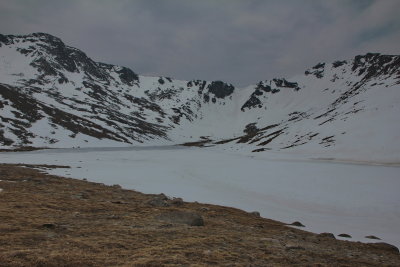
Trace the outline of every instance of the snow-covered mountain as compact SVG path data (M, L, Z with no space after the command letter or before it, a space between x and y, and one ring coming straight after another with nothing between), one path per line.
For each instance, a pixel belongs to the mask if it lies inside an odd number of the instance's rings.
M360 55L352 59L318 64L300 75L287 79L282 78L262 81L244 88L237 88L221 81L205 81L201 80L185 81L164 77L148 77L139 75L127 68L93 61L82 51L64 44L59 38L42 33L21 36L0 35L0 146L4 148L25 145L44 147L105 146L121 146L129 144L172 144L201 141L197 144L218 145L225 148L240 149L251 151L277 150L308 151L350 151L380 153L399 157L400 145L400 56L373 54Z

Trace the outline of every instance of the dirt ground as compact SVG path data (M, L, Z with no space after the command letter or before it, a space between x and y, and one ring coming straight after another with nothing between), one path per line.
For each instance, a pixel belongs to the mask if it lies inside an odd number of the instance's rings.
M111 186L74 179L52 176L45 173L46 168L63 166L29 166L0 164L0 245L0 266L214 266L400 266L400 254L396 248L387 244L369 244L337 240L326 234L318 235L293 228L279 222L259 217L255 214L232 208L198 203L189 203L159 195L149 195L130 190L121 189L118 185ZM194 227L189 221L194 216L201 219ZM179 219L180 214L190 214Z

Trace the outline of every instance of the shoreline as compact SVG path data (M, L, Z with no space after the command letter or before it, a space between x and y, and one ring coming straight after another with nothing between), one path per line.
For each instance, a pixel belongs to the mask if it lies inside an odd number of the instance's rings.
M2 201L0 230L4 233L0 237L4 252L0 252L0 260L12 267L22 263L30 265L34 263L51 264L76 264L105 266L125 264L182 265L186 264L217 265L247 264L260 265L272 264L280 266L295 264L302 265L319 264L323 266L344 263L353 266L366 264L380 266L400 264L400 256L395 247L387 244L365 243L337 240L328 234L316 234L304 231L239 209L194 202L190 203L174 198L170 199L161 194L145 194L132 190L126 190L117 185L110 186L76 179L50 175L33 168L52 168L61 166L34 165L24 164L19 166L12 164L0 164L0 184ZM180 213L196 214L202 218L204 225L194 226L171 219L167 214Z

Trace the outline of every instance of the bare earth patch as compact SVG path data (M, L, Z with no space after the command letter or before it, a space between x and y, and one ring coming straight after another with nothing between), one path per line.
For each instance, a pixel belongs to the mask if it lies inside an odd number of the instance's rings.
M39 170L16 165L2 164L0 168L0 220L0 266L210 266L286 266L290 265L303 266L400 266L400 256L395 247L386 244L369 244L337 240L330 234L319 235L292 228L279 222L259 217L241 210L221 206L184 202L178 199L169 199L162 195L150 195L122 189L118 186L106 186L102 184L49 175ZM201 223L193 224L184 220L196 220ZM35 166L43 169L47 166Z

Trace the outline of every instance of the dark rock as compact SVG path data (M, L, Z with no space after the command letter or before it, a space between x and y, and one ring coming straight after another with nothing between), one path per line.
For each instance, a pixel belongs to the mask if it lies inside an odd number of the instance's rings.
M116 204L130 204L127 202L123 202L125 201L116 200L118 201L111 201L111 203Z
M262 148L258 149L252 150L252 152L262 152L267 150L271 150L268 148Z
M257 217L261 217L260 214L260 212L256 211L251 212L249 213Z
M291 224L289 225L300 227L305 227L305 225L304 225L300 222L298 221L296 221Z
M206 207L202 207L198 210L205 212L205 211L209 211L210 209Z
M325 232L323 233L318 234L318 238L319 237L327 238L336 239L334 235L335 234Z
M185 203L184 202L182 198L173 198L173 199L169 201L169 203L175 206L181 206Z
M352 238L351 235L343 233L341 234L338 235L338 236L346 238Z
M299 88L298 83L294 82L289 82L285 79L283 78L281 79L273 79L274 82L278 87L282 87L295 89L295 91L296 91L300 90L300 86Z
M324 68L325 67L325 63L318 63L318 64L311 68L316 69Z
M265 85L263 81L261 81L257 84L256 89L257 90L261 90L268 93L269 92L271 92L271 86L266 84ZM266 82L268 81L264 81Z
M263 92L257 89L254 91L255 96L256 95L259 96L263 95Z
M55 229L56 227L56 225L52 223L46 223L41 225L43 226L41 227L48 229Z
M244 133L250 135L255 134L260 130L257 127L255 121L254 123L250 123L246 125L244 130L243 131Z
M128 85L131 85L131 87L134 83L135 82L139 81L139 76L130 69L125 67L120 68L122 69L116 71L119 75L120 78L122 82Z
M0 43L7 43L8 39L7 36L0 34Z
M336 68L341 66L347 63L347 61L343 60L345 61L336 61L332 63L333 67Z
M204 221L201 215L198 214L193 212L181 211L171 211L159 215L156 217L157 219L171 223L184 224L191 226L204 226Z
M367 236L365 236L365 238L378 240L382 240L381 239L375 236L371 235Z
M210 98L208 94L204 94L203 98L204 100L204 102L208 103Z
M224 98L232 94L235 88L234 87L232 84L228 84L221 81L214 81L206 88L208 88L208 92L212 93L218 98Z
M316 65L310 70L307 70L305 73L305 75L309 75L312 74L316 77L318 78L322 78L324 75L324 73L325 63L320 63Z
M381 242L377 243L369 243L368 245L371 247L378 249L384 250L390 252L399 253L399 249L395 246L387 243Z
M162 194L161 194L154 197L149 201L148 202L149 205L157 207L167 207L171 205L166 201L168 201L168 197L166 195Z
M257 97L254 93L253 93L249 99L245 102L241 108L241 111L245 111L245 108L249 108L249 109L253 108L257 106L259 107L261 106L262 108L262 103Z

